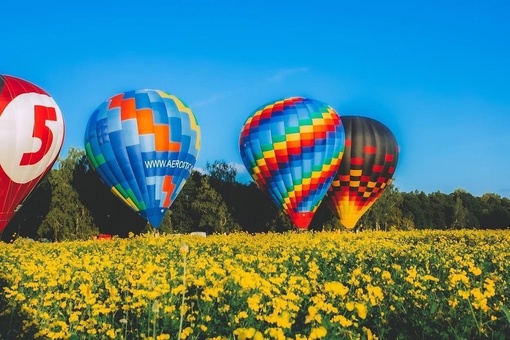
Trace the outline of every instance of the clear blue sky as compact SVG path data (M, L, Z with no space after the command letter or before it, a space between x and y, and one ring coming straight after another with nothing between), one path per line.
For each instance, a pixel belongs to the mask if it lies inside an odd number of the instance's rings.
M66 137L61 157L65 157L70 147L83 148L84 129L90 114L102 101L119 92L144 88L160 89L180 97L194 111L202 130L202 147L196 167L204 168L207 161L223 160L239 164L240 180L248 181L238 150L239 132L246 118L258 107L270 101L290 96L305 96L328 103L342 115L354 114L367 116L381 121L394 132L401 148L400 160L395 175L395 184L400 190L450 193L459 187L477 196L491 192L510 198L510 1L301 1L222 1L169 0L137 1L28 1L5 1L0 7L2 31L0 49L0 73L21 77L42 87L53 96L61 108L66 124Z

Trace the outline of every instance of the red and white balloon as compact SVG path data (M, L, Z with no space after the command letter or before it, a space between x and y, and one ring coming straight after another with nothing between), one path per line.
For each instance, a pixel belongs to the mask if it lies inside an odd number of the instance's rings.
M39 182L50 170L57 159L63 143L65 128L62 114L56 102L49 94L39 87L23 79L5 75L0 75L0 232L5 228L21 204Z

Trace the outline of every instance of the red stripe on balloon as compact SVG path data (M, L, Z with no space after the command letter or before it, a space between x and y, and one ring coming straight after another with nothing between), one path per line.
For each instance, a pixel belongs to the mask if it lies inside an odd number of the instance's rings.
M376 153L376 149L375 146L365 146L364 149L364 153L369 154L374 154Z

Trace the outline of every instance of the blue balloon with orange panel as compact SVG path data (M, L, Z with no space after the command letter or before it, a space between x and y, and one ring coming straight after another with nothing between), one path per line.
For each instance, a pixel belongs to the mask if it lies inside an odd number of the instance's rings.
M193 170L200 148L200 129L195 116L189 107L175 96L159 90L144 89L125 92L113 96L101 104L92 114L88 122L85 137L85 150L91 165L114 194L156 228L160 225L164 215L176 198Z
M242 129L239 142L241 157L248 171L260 189L269 194L274 203L288 215L295 226L301 230L308 229L312 219L333 180L341 161L344 148L344 130L340 117L334 109L323 102L303 97L292 97L273 102L261 107L248 117Z

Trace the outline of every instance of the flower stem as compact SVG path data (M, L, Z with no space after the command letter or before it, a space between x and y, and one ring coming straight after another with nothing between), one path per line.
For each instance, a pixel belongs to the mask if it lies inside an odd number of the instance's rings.
M181 337L182 328L184 316L184 305L185 301L186 285L186 270L188 247L184 243L181 247L181 252L183 255L183 277L182 275L183 281L183 287L182 298L181 302L180 313L179 333L178 339L182 338Z

